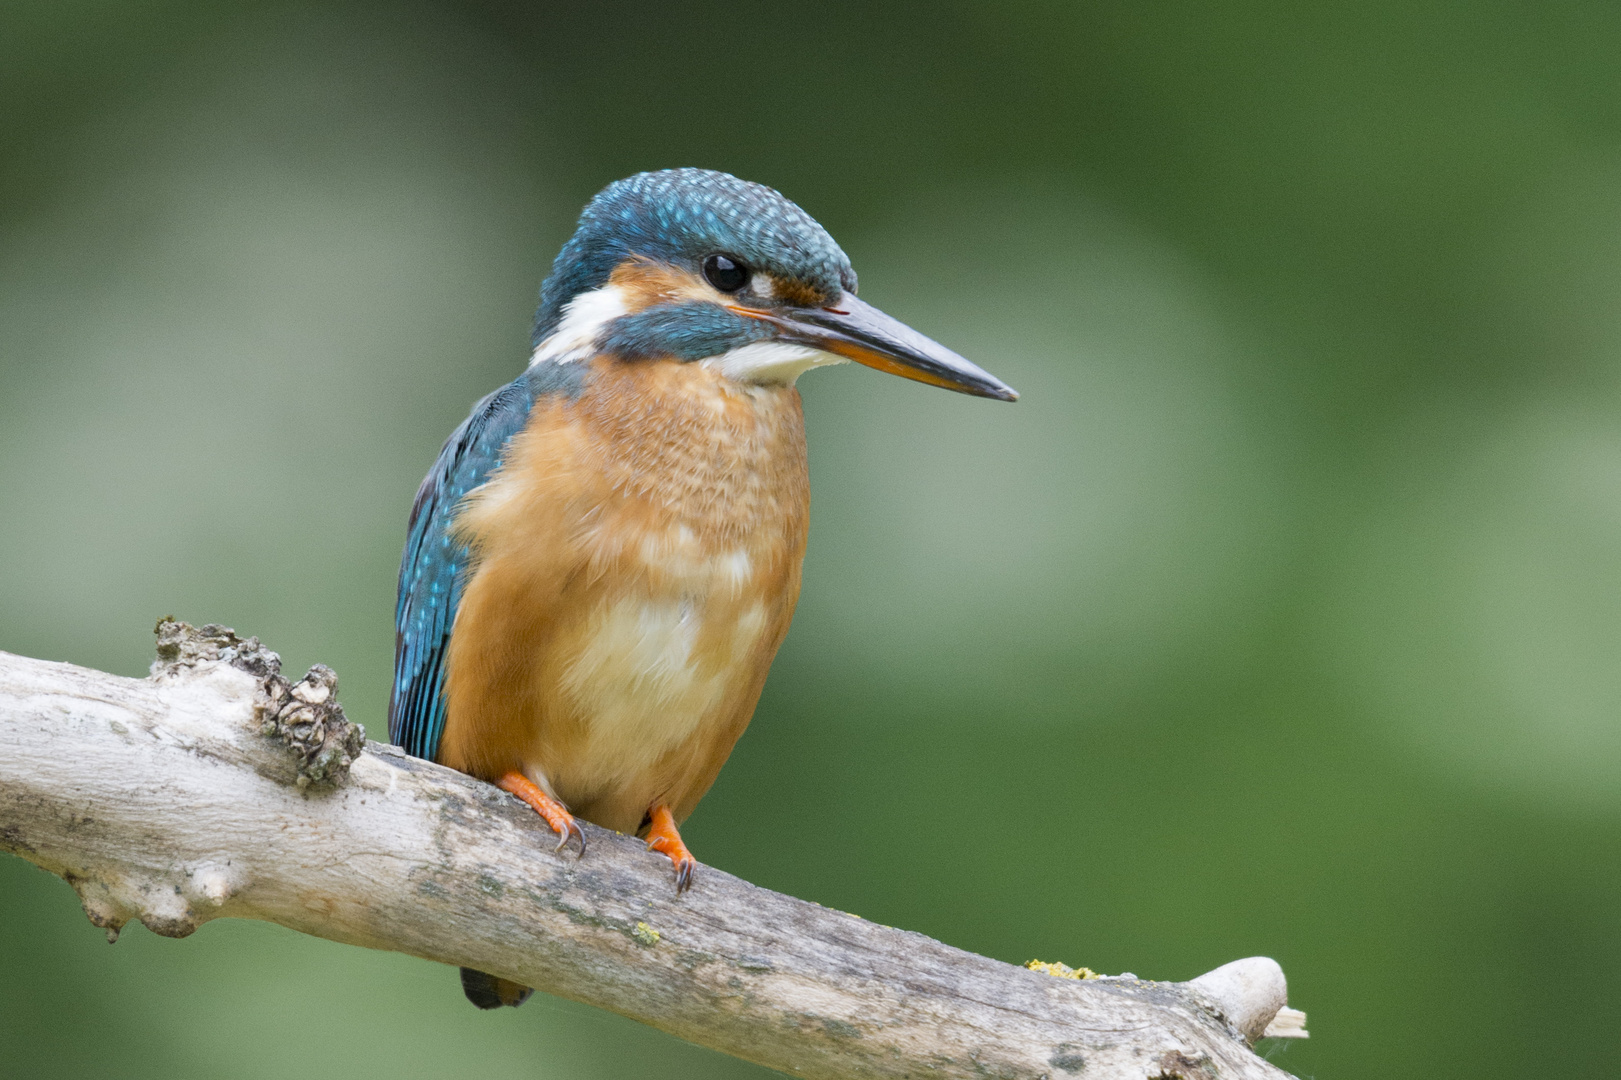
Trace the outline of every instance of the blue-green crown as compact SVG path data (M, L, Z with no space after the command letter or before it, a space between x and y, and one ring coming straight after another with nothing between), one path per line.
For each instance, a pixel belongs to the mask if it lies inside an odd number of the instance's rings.
M552 272L542 286L532 342L537 345L556 328L566 304L578 294L603 286L616 266L632 256L652 257L673 263L690 263L695 273L704 256L718 252L739 258L755 269L803 283L835 300L841 290L856 291L856 276L845 253L817 221L773 189L713 170L685 168L637 174L609 185L584 208L575 233L555 259Z

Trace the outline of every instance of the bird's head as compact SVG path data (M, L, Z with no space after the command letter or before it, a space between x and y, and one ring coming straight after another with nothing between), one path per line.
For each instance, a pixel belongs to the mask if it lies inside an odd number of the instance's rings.
M715 171L687 168L639 174L608 186L586 206L573 237L560 252L544 285L534 331L535 361L571 362L601 353L628 360L665 357L715 366L730 379L755 384L791 384L805 369L850 360L947 389L1010 401L1018 397L1012 389L962 357L856 298L857 278L846 255L821 225L775 190Z

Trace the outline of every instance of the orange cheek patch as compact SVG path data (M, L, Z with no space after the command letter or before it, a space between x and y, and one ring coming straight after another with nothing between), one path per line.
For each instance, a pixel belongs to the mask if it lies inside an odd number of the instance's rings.
M712 301L716 294L697 274L654 260L637 257L628 260L615 267L608 281L623 292L628 311L633 312L660 305L695 300Z

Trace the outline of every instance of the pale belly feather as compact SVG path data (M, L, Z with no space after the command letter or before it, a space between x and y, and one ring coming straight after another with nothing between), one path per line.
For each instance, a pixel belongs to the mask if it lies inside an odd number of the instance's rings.
M707 590L699 588L673 595L630 595L602 605L591 617L580 648L565 668L560 689L577 714L591 719L569 769L589 788L618 786L650 771L660 758L690 739L705 720L718 714L752 672L744 668L752 661L767 618L763 604L710 604ZM720 639L700 655L701 640Z

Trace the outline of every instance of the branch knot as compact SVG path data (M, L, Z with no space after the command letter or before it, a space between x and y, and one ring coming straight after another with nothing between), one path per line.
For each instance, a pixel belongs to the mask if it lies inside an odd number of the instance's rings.
M214 623L197 628L167 616L157 623L157 658L152 667L153 677L172 676L203 663L226 663L260 680L260 696L254 707L262 734L278 738L294 752L297 760L296 785L301 789L314 785L338 783L365 746L364 726L348 721L337 699L338 677L328 666L316 664L295 684L282 676L280 656L262 645L257 637L242 639L231 629Z
M264 681L265 699L259 706L262 734L278 737L298 755L297 786L302 789L314 784L337 783L365 746L365 732L361 725L348 721L337 699L338 677L329 667L317 663L298 683L291 684L277 673Z

